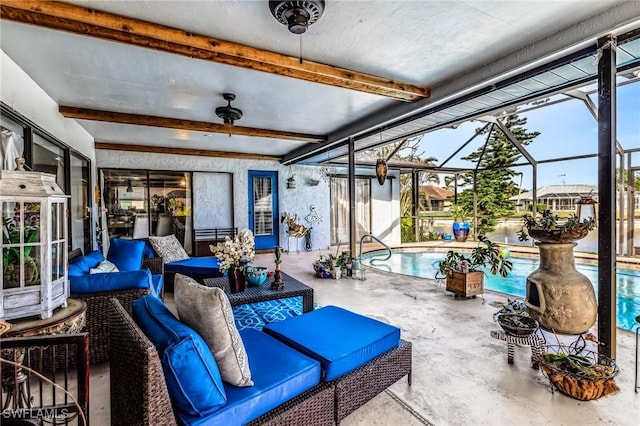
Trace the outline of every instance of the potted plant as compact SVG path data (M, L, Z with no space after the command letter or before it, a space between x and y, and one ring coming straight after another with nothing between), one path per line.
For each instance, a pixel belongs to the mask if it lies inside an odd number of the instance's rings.
M486 267L494 275L499 274L504 277L507 276L512 267L512 262L506 259L505 252L500 250L500 246L494 243L484 236L479 236L478 239L481 244L475 248L468 254L463 253L452 250L448 251L444 260L438 263L438 271L436 278L442 276L446 278L446 290L454 292L456 296L471 297L483 293L483 284L484 272L481 268Z
M508 299L508 303L501 309L493 315L494 320L500 325L507 334L519 336L524 336L532 334L538 329L538 322L532 319L529 315L524 301L519 299Z
M463 242L467 240L470 229L470 225L467 219L469 213L464 207L457 205L452 205L451 211L454 217L454 222L452 226L453 233L454 237L457 241Z
M313 263L313 267L316 277L321 278L331 278L332 274L337 266L338 259L331 253L324 255L320 255L319 259Z
M25 285L34 285L39 283L40 278L38 260L30 256L33 247L26 245L23 250L23 255L21 259L19 247L13 247L3 250L3 284L5 288L15 288L20 287L20 265L24 263L24 281ZM7 245L16 244L20 244L20 230L11 217L3 217L3 244ZM39 231L39 226L35 224L25 226L25 243L30 244L38 241Z
M587 350L586 340L599 344L595 336L590 333L585 334L578 336L577 340L567 346L559 342L556 335L557 345L548 345L539 355L540 369L553 385L562 393L573 398L581 400L592 400L619 391L614 379L619 370L614 360L600 354L595 350Z
M535 218L529 214L525 214L522 219L523 224L518 234L519 241L527 241L530 237L538 241L548 243L561 243L572 242L585 237L589 232L595 228L595 222L594 218L587 218L581 221L578 216L574 213L568 219L562 220L547 209L542 214L539 218Z

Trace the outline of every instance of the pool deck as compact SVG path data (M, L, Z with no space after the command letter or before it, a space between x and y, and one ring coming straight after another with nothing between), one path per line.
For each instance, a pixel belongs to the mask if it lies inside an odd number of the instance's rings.
M501 329L493 320L493 315L506 300L503 295L489 292L474 299L456 299L437 281L384 272L366 268L366 281L347 278L337 280L314 278L311 264L329 250L292 253L282 256L282 271L314 288L315 301L321 306L336 305L400 327L403 338L413 343L413 383L410 387L404 378L344 419L341 426L370 425L400 425L404 426L437 425L593 425L637 426L640 415L640 393L634 393L635 333L617 329L616 361L621 371L615 380L620 392L592 401L579 401L550 390L547 379L538 371L529 367L530 348L515 346L515 364L508 365L506 344L492 337L490 331ZM91 425L98 426L109 425L108 364L91 367ZM253 264L273 268L274 254L257 254ZM170 307L173 302L171 293L166 293L166 300ZM438 247L453 248L452 242ZM546 336L554 343L555 336ZM472 248L475 243L464 243ZM559 336L565 342L569 337Z

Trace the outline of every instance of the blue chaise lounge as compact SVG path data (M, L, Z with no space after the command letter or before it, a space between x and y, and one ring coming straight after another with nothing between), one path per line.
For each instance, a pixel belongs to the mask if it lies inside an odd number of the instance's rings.
M171 292L173 289L176 274L182 274L190 277L200 282L206 278L211 278L225 275L220 272L217 258L214 256L190 257L178 241L174 234L162 237L150 237L144 240L145 246L143 254L145 258L153 259L160 258L164 264L164 279L166 288Z

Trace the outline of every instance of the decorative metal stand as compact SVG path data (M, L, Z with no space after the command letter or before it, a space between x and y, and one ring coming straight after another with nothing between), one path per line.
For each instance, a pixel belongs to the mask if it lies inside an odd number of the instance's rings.
M539 354L541 353L542 347L545 343L544 338L535 333L520 336L507 333L503 331L492 330L490 333L491 337L503 341L507 342L507 356L508 364L513 364L514 362L515 345L528 345L531 349L531 366L534 370L539 368Z
M281 261L282 247L275 247L275 263L276 265L274 275L274 280L271 285L271 290L279 290L284 288L284 281L283 281L280 267Z

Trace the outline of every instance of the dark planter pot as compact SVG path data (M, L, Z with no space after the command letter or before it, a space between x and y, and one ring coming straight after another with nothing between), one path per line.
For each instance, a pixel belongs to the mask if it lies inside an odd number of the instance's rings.
M469 234L470 228L470 223L466 222L454 222L452 227L454 238L458 241L463 242L467 240Z

